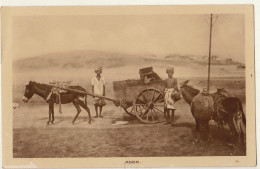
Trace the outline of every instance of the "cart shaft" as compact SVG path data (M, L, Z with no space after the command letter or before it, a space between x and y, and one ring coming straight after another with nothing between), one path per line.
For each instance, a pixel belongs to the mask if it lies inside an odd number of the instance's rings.
M83 94L85 95L89 95L93 97L98 97L98 98L107 100L115 102L119 102L121 101L117 100L103 96L91 93L86 91L82 91L68 88L58 86L54 85L47 84L50 86L55 87L61 89L70 91Z

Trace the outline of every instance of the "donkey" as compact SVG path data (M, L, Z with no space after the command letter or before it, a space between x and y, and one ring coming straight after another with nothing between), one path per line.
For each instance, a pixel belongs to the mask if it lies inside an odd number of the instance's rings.
M52 94L48 100L46 100L51 92L53 87L45 84L35 83L37 82L30 81L26 86L24 96L23 95L23 100L25 103L29 101L34 94L36 94L43 98L49 105L49 118L47 122L47 126L50 122L53 124L54 120L54 105L56 101L56 96ZM91 117L90 110L87 106L87 99L86 95L70 91L69 91L65 93L60 93L60 99L61 104L73 103L77 111L77 113L72 121L73 125L77 118L81 111L81 110L80 106L84 108L88 113L89 119L89 124L91 124ZM71 89L83 91L87 91L85 89L79 86L70 86L67 88ZM80 101L80 97L85 97L85 104L81 99Z
M196 102L194 102L194 97L198 95L200 91L187 84L190 81L188 80L181 84L180 88L183 98L187 103L191 105L191 112L194 118L195 118L196 126L196 130L199 134L200 126L200 125L204 126L208 133L209 133L209 120L212 119L217 122L218 122L219 118L224 122L228 124L229 127L231 132L234 136L238 137L239 136L245 143L246 133L246 120L241 101L239 98L235 97L224 97L220 103L218 100L217 108L215 107L217 93L209 94L209 95L212 99L214 103L214 107L213 111L208 111L207 113L198 111L198 110L202 110L194 107L198 107L201 105L196 105Z

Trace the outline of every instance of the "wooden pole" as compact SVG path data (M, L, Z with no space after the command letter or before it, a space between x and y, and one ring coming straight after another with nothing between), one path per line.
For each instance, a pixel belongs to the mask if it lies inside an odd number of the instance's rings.
M55 85L47 84L47 85L58 88L65 90L67 90L73 92L82 94L86 95L90 95L91 96L96 97L107 100L117 102L121 102L118 100L113 99L103 96L94 94L86 91L82 91L68 88L62 87Z
M211 57L211 41L212 37L211 39L212 35L212 20L213 14L211 14L210 17L210 30L209 45L209 52L208 67L208 80L207 89L208 93L210 89L210 71Z

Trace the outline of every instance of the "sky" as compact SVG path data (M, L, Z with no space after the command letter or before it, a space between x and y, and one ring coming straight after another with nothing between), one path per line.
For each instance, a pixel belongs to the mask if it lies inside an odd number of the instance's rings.
M186 15L97 15L75 16L18 16L13 20L12 37L12 45L14 59L19 59L52 53L79 50L91 50L115 52L120 52L130 54L150 54L162 57L172 54L191 55L199 57L204 56L208 56L209 46L209 27L210 15L204 15L200 14L194 15ZM245 57L245 34L244 15L240 14L224 14L222 15L214 15L212 35L212 55L216 55L222 58L231 58L236 61L244 63Z

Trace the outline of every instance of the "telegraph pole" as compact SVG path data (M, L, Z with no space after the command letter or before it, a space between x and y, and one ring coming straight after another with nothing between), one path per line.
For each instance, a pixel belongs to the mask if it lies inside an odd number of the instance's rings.
M211 60L211 44L212 30L212 22L213 14L211 14L210 17L210 30L209 45L209 51L208 66L208 80L207 89L208 93L210 89L210 66L211 62L210 64Z

